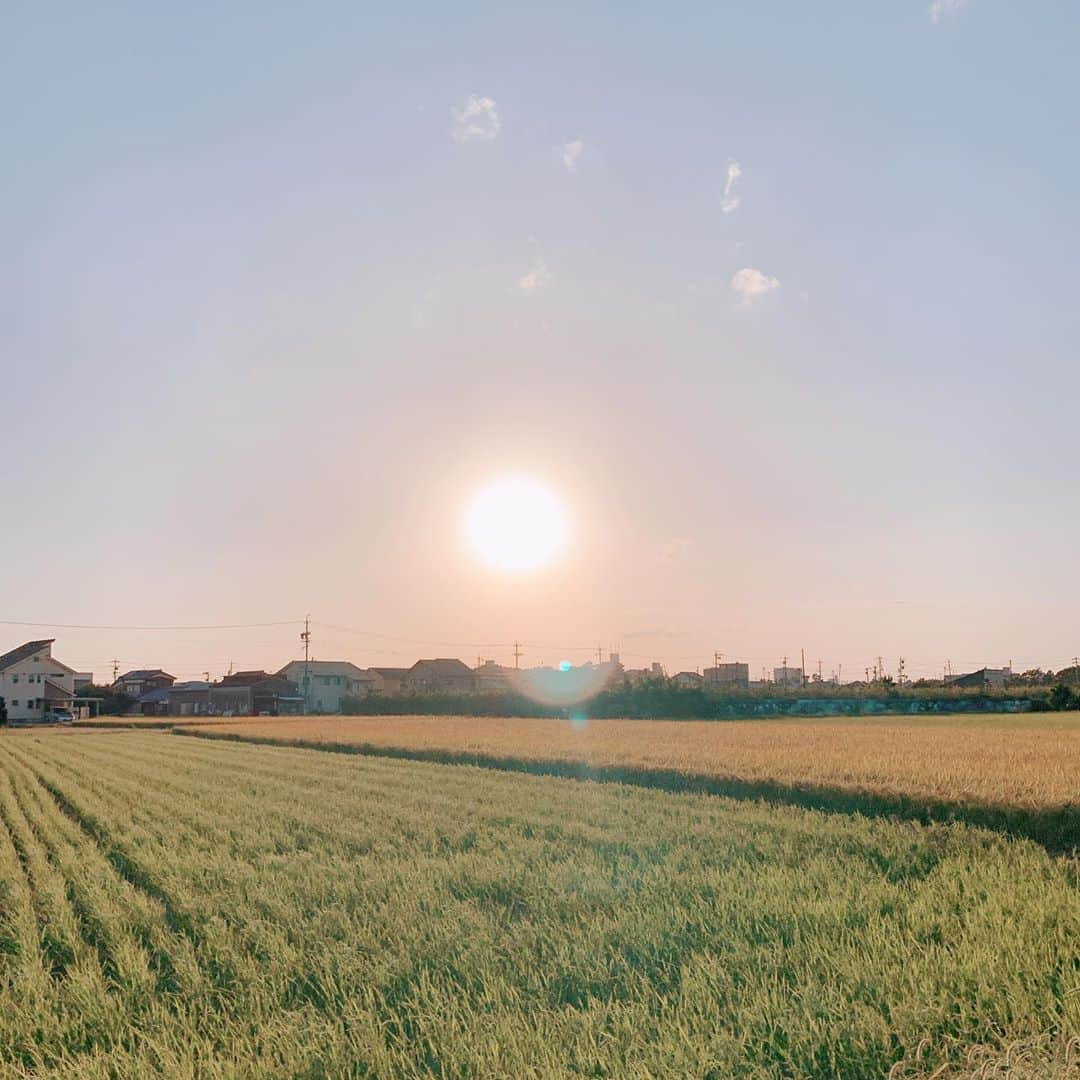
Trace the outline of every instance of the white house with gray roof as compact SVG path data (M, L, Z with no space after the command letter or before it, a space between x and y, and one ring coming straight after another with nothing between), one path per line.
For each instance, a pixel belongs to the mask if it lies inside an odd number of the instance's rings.
M72 709L75 702L75 671L52 656L53 639L28 642L0 656L0 696L4 701L9 722L31 722L44 720L49 712L58 709Z
M345 697L365 697L377 687L378 677L346 661L297 660L286 665L276 674L297 684L304 699L306 710L321 713L337 713L341 711L342 701Z

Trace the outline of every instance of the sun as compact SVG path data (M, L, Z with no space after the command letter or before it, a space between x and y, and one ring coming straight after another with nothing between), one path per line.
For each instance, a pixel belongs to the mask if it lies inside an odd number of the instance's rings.
M479 492L472 501L466 517L466 532L476 554L486 563L501 570L516 571L535 569L548 563L566 547L568 532L566 514L560 502L545 486L526 475L499 479Z

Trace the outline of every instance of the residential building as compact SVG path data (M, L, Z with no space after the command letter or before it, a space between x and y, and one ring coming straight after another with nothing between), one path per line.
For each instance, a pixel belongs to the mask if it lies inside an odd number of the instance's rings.
M364 697L376 690L378 683L376 676L347 661L296 660L287 664L275 674L297 685L300 695L304 702L304 710L320 713L340 713L343 699L347 697Z
M704 670L704 682L710 689L748 689L750 681L749 665L747 663L729 662L715 665Z
M64 709L75 711L75 671L52 656L52 648L55 638L28 642L0 656L0 696L6 705L8 722L30 722L44 720L50 711Z
M999 669L982 668L976 671L951 677L946 680L946 685L952 687L980 689L1005 689L1012 677L1012 671L1010 667Z
M410 669L402 667L375 667L367 669L375 678L374 692L386 695L396 695L403 692L405 680Z
M776 687L781 688L790 689L801 688L803 685L803 677L801 669L787 666L773 668L773 681Z
M135 710L138 715L147 716L160 716L169 714L169 697L172 687L166 686L150 690L140 696L136 703Z
M250 715L252 711L252 701L251 688L246 686L225 686L220 683L209 683L201 681L173 683L166 691L168 701L167 712L173 716L208 716Z
M677 687L684 689L697 689L701 688L704 682L703 676L699 672L683 671L672 676L670 681Z
M471 693L475 691L476 682L473 671L460 659L452 658L437 658L417 661L408 672L405 681L405 689L412 693Z
M516 669L487 660L482 663L474 669L475 688L477 693L503 693L510 692L516 689L518 685L519 673Z
M93 674L88 672L75 672L73 677L74 687L76 693L87 688L93 684Z
M303 712L303 698L297 685L288 679L259 670L235 672L224 677L221 681L221 687L246 687L250 690L249 712L254 715L294 715Z
M176 682L175 677L161 669L141 669L127 672L116 679L113 685L113 689L137 700L151 690L171 687Z

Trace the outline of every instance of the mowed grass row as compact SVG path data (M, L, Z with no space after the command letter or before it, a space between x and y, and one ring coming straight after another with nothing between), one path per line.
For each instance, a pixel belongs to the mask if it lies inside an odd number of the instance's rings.
M581 774L680 790L701 790L846 811L893 814L918 820L961 820L1031 838L1058 852L1080 847L1080 713L873 720L768 720L728 722L617 720L578 722L542 719L435 717L318 717L242 720L191 729L205 737L229 737L449 761L460 761L548 774Z
M0 872L6 888L0 918L0 1071L4 1075L135 1076L628 1076L791 1077L964 1075L982 1061L1002 1063L1011 1045L1035 1056L1034 1075L1069 1075L1069 1040L1080 1035L1080 897L1074 865L1033 846L958 825L922 826L479 769L133 733L69 736L0 737Z

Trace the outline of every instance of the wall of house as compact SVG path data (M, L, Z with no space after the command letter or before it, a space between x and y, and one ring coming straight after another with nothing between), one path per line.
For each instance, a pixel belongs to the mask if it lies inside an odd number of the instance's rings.
M337 713L341 711L342 701L346 696L361 697L370 693L374 687L374 679L368 680L341 673L324 673L313 670L309 676L308 707L311 711L326 713ZM293 662L284 668L281 674L298 686L300 695L304 695L304 666L302 662Z
M36 653L18 662L0 673L0 696L5 699L9 721L26 721L43 719L48 708L45 699L45 683L46 679L63 688L69 695L74 696L74 673L52 659L50 647L44 647Z

